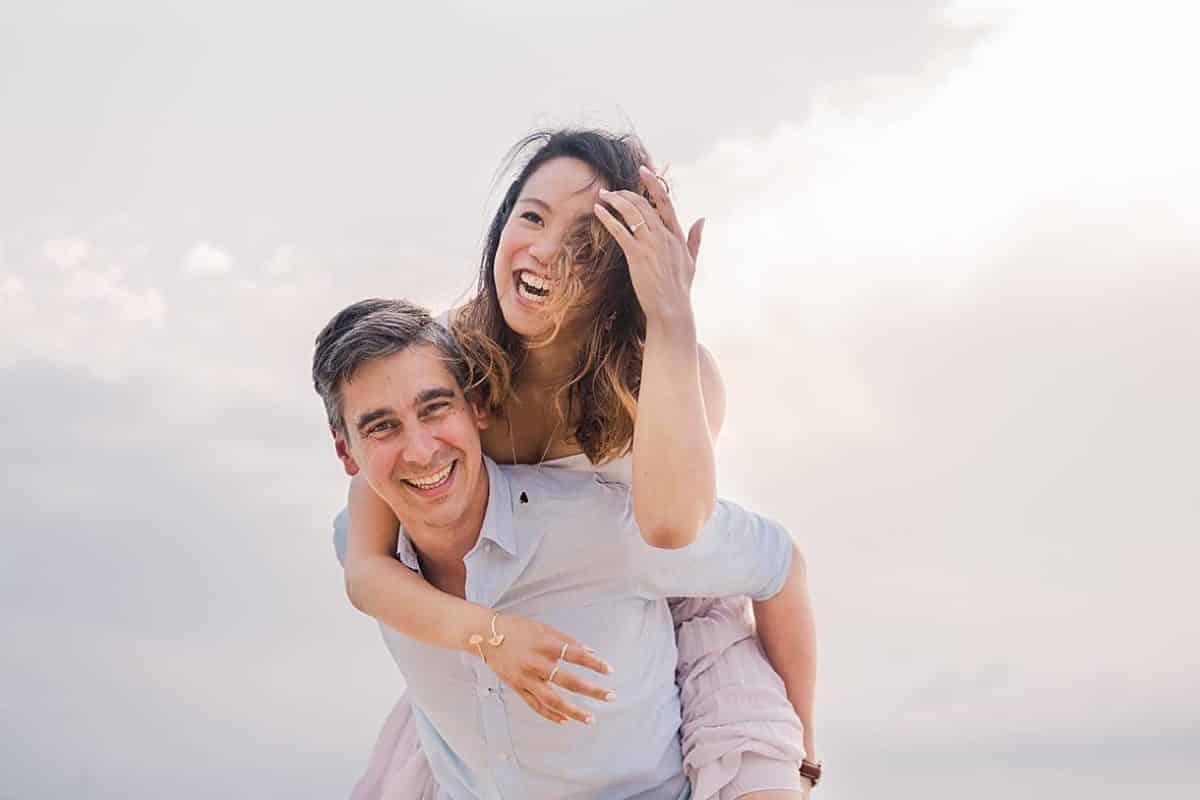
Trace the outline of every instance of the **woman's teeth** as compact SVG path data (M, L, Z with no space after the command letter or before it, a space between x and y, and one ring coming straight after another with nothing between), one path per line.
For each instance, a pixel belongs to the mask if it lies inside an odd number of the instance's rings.
M425 490L436 488L447 481L454 465L454 460L447 464L447 465L437 472L420 478L408 479L404 481L417 488Z
M550 281L529 272L519 272L517 278L518 293L523 297L535 302L544 301L550 293Z

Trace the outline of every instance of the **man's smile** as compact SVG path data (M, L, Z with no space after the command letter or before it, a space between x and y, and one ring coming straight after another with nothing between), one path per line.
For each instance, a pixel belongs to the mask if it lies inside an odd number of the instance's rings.
M402 479L403 483L416 493L424 497L434 497L445 493L450 487L456 472L457 459L454 459L435 471L419 477Z

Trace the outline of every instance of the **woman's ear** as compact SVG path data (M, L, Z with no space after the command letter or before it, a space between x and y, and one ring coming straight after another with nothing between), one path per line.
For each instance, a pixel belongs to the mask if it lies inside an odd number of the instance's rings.
M359 467L353 457L350 453L344 437L336 428L331 428L331 432L333 436L335 445L335 450L339 459L342 463L347 475L353 477L359 472Z

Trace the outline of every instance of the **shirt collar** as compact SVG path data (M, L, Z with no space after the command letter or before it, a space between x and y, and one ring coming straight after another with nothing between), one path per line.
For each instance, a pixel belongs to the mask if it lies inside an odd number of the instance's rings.
M483 460L488 473L489 483L489 498L480 538L491 541L511 556L517 555L517 547L512 523L513 515L511 487L504 471L488 457L484 455Z
M512 522L513 511L512 504L511 487L503 470L487 456L482 457L488 474L489 490L488 503L479 539L490 541L512 557L518 554ZM413 570L419 572L419 560L411 541L401 525L398 536L396 554L400 561ZM477 542L471 553L479 546Z
M402 563L413 571L420 572L419 561L417 554L413 546L404 529L402 523L398 531L396 555Z

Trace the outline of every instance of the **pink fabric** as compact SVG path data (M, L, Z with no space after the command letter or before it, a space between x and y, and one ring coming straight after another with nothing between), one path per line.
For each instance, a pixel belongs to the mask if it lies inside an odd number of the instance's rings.
M356 785L351 795L351 800L436 800L436 783L420 745L407 688L385 721L369 761L367 769Z
M749 598L681 599L670 603L676 624L679 655L676 677L681 690L684 769L693 787L693 800L715 800L722 789L738 777L744 752L797 763L804 757L802 725L788 701L782 681L766 659L755 635ZM354 789L351 800L435 800L436 785L420 746L407 693L402 695L385 722L365 773Z
M672 601L671 606L676 625L679 654L676 677L681 693L684 770L693 787L693 800L712 800L736 778L749 786L752 778L740 775L743 754L750 753L797 764L804 758L802 724L788 700L784 683L768 662L755 635L751 604L747 597L728 598L691 598Z

